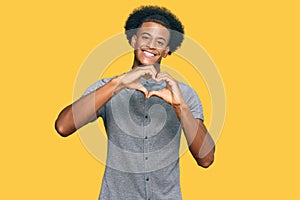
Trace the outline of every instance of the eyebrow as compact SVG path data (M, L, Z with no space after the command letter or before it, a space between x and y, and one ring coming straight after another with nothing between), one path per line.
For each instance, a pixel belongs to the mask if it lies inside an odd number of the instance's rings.
M141 35L144 35L145 34L151 37L153 36L147 32L142 32ZM158 37L158 39L164 40L166 43L166 39L162 37Z

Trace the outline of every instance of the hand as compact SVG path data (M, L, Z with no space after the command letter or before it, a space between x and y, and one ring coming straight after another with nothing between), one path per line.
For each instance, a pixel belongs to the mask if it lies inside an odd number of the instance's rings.
M150 66L138 67L134 68L132 71L125 73L121 75L120 80L117 86L116 87L114 92L118 92L125 88L138 90L144 93L146 97L147 95L148 97L148 91L140 82L140 78L143 77L146 79L153 78L151 79L156 80L156 76L157 72L153 65L148 65Z
M161 98L173 106L177 106L182 104L184 101L182 94L179 88L178 83L175 79L168 74L169 73L159 72L154 80L159 82L160 81L164 80L166 83L166 87L161 90L157 91L151 91L147 96L147 98L150 98L152 96L156 96Z

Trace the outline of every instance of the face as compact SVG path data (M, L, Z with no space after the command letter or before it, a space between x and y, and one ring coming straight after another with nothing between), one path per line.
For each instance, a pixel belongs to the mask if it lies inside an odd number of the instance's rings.
M168 55L169 49L169 45L168 47L170 37L170 33L168 29L162 25L154 22L144 22L137 32L132 38L131 43L132 47L135 49L134 54L135 54L134 63L134 67L141 65L151 65L156 63L160 63L162 58L164 58Z

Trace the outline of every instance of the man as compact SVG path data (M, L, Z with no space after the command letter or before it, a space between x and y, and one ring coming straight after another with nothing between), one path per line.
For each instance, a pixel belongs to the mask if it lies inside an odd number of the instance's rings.
M134 50L134 58L131 70L126 73L107 79L102 79L87 89L81 98L61 111L55 124L56 129L61 136L68 136L83 126L99 117L103 118L108 138L108 151L106 167L99 199L104 200L110 199L114 200L167 199L182 199L179 181L179 154L180 134L182 129L189 145L189 149L199 166L209 167L214 159L214 143L203 122L202 106L196 92L189 86L177 81L167 73L160 71L160 62L177 49L183 41L183 27L180 21L167 9L155 6L142 6L131 13L125 25L127 39Z

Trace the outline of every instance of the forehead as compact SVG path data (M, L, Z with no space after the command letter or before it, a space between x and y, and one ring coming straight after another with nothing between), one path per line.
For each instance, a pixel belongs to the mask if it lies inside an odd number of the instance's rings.
M162 25L154 22L144 22L141 26L138 31L138 34L147 33L153 36L162 37L169 39L170 35L170 33L168 29Z

